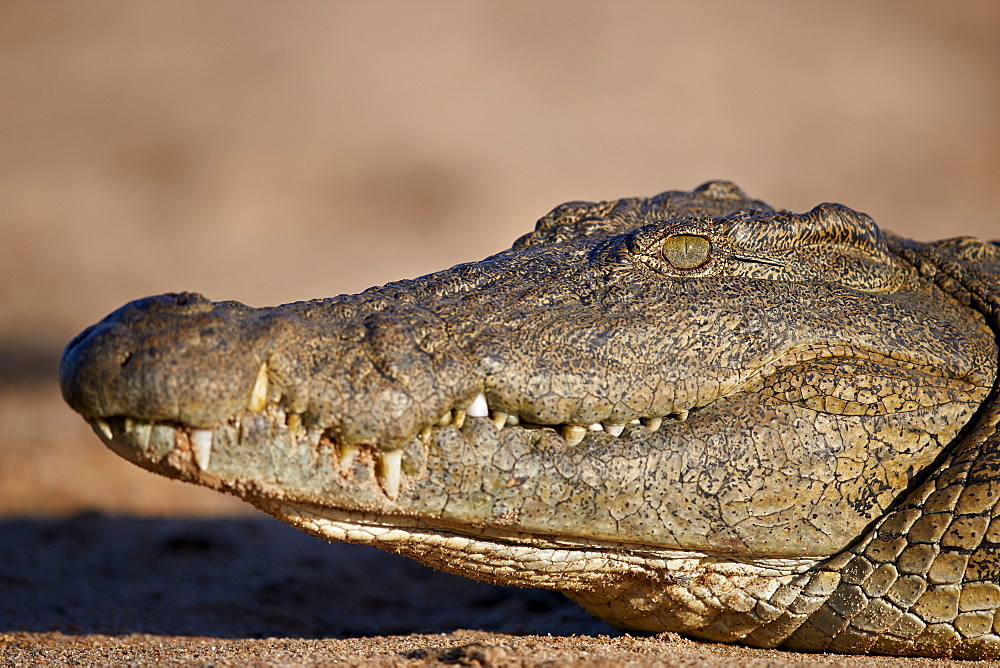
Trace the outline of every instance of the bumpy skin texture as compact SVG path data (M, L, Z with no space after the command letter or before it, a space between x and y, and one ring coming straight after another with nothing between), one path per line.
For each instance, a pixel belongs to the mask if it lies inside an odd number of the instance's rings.
M821 205L804 215L774 210L727 183L713 181L691 192L559 206L507 252L431 275L351 295L262 309L178 293L131 302L81 334L65 349L60 372L64 396L114 451L151 471L236 494L274 516L325 538L376 545L452 572L501 583L557 589L619 627L798 649L980 658L1000 657L1000 465L996 393L999 248L967 237L924 245L883 234L867 216L838 205Z

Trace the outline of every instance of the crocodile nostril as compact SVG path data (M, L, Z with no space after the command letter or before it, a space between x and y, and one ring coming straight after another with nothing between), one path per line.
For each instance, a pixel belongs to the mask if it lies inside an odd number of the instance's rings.
M216 307L209 299L197 293L187 292L181 293L171 293L140 299L128 305L134 310L147 314L196 314L210 312Z
M185 292L181 293L175 293L173 294L175 305L180 306L201 305L207 303L211 303L205 297L197 293Z

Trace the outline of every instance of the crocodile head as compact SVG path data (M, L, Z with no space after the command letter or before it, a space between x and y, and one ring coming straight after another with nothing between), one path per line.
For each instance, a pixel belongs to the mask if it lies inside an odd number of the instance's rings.
M489 581L560 589L612 623L638 630L674 630L726 641L743 637L755 626L744 619L750 609L850 546L911 489L974 417L993 386L998 358L994 333L982 315L950 296L901 255L920 246L884 235L866 215L828 203L801 215L773 209L721 181L694 190L600 203L573 203L557 208L509 250L481 261L351 295L261 309L177 293L131 302L80 334L67 346L59 369L64 396L113 451L154 472L233 493L284 521L330 539L378 545L440 568Z

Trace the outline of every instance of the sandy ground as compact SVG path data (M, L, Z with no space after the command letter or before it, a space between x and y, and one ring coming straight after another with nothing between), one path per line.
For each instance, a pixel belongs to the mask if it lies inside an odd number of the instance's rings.
M439 572L373 548L329 544L265 518L147 518L87 513L59 519L12 519L0 522L0 587L0 659L15 663L121 663L208 662L216 664L242 664L254 661L290 663L342 662L391 666L459 663L466 665L783 665L789 662L822 665L872 665L872 658L798 654L695 642L670 634L642 638L616 632L557 593L492 586ZM934 665L932 661L882 659L883 665Z
M326 545L256 515L233 499L155 477L117 460L61 402L54 378L61 348L76 332L132 298L178 289L263 305L346 292L476 259L502 249L560 201L648 194L727 177L772 204L802 211L822 201L839 201L870 213L886 228L920 239L967 234L1000 238L1000 7L993 1L688 2L553 0L541 3L467 2L80 2L0 2L0 453L0 663L241 662L532 665L548 662L611 665L836 662L840 659L714 646L671 637L635 638L616 633L551 593L496 588L427 571L405 560L354 547Z

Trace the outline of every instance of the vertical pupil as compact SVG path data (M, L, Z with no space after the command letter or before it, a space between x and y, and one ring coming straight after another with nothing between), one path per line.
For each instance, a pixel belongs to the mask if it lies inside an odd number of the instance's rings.
M707 238L697 235L689 235L683 234L669 237L663 242L662 252L664 259L674 267L680 269L692 269L701 266L709 259L710 249L710 243Z

